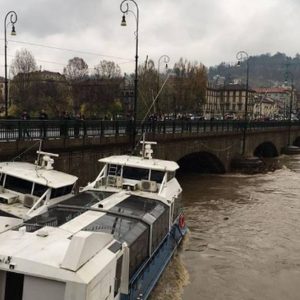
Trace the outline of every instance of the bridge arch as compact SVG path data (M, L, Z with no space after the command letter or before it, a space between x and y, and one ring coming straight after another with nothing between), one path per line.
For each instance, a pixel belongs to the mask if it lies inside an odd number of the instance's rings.
M203 151L199 151L201 152L196 152L186 155L180 159L179 159L178 163L180 167L180 171L183 172L188 172L188 171L200 173L205 173L222 174L226 172L225 166L223 164L218 157L213 154Z
M255 148L254 152L254 156L267 158L276 157L279 155L278 151L274 144L271 142L263 142Z
M300 147L300 136L296 138L293 144L294 145Z

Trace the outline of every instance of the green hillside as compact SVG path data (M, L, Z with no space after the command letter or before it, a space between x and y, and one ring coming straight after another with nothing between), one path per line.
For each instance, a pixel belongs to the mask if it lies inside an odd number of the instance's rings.
M268 54L263 54L259 56L249 56L249 83L250 87L269 87L278 85L282 85L285 81L285 75L287 71L291 73L294 78L294 84L297 89L300 89L300 54L298 54L294 57L290 57L278 52L274 55ZM246 62L243 62L240 67L230 64L222 63L217 66L211 67L209 69L209 79L212 80L217 75L225 77L226 83L230 83L235 79L241 78L244 83L246 75Z

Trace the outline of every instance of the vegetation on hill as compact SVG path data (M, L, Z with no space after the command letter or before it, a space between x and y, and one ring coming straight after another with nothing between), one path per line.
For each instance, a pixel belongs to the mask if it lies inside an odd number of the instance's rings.
M252 87L270 87L284 84L286 77L286 71L292 73L294 80L294 84L297 89L300 89L300 54L298 54L294 57L287 56L286 54L279 52L273 55L269 54L264 54L257 56L249 56L249 85ZM226 83L232 82L235 79L242 79L244 82L246 75L246 63L244 60L240 67L231 64L223 63L209 68L209 79L213 79L214 76L218 75L225 77ZM289 83L290 85L290 78Z

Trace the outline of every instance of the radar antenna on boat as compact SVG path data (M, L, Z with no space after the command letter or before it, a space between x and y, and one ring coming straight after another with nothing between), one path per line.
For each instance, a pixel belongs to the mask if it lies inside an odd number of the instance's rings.
M36 161L35 160L35 164L39 166L48 170L52 170L53 168L54 159L51 157L59 157L59 155L57 154L46 152L44 152L39 150L36 152L38 155L38 157ZM44 155L42 157L42 159L40 159L40 155Z
M142 151L140 151L140 155L141 154L143 158L148 159L152 159L153 157L152 158L153 151L151 145L157 144L157 142L145 141L145 134L143 134L143 140L139 142L142 144Z

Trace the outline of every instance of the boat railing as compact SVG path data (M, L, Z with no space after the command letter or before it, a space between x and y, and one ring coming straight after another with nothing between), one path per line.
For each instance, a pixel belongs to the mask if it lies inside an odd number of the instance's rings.
M160 186L158 194L161 194L162 192L162 191L166 185L168 180L168 176L167 171L164 175L163 179Z
M31 213L39 207L42 202L43 201L47 200L45 199L50 189L48 188L40 198L38 199L27 213L27 214L25 215L30 216Z

